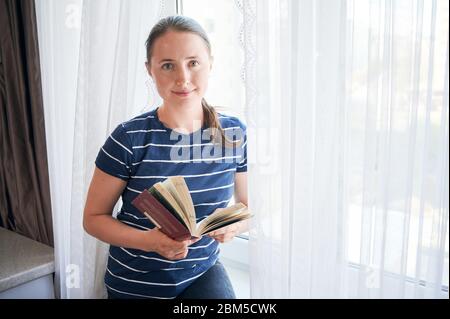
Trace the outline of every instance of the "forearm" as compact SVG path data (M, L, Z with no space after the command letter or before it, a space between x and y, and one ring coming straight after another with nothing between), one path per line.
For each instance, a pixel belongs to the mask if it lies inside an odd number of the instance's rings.
M124 224L109 215L95 215L84 219L84 229L91 235L102 241L110 244L116 246L142 250L147 251L151 251L151 236L148 231L139 230Z

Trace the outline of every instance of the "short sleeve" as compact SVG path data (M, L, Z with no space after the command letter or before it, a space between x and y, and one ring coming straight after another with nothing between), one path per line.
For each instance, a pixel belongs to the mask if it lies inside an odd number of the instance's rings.
M236 170L237 173L243 172L247 172L247 132L245 124L241 123L240 121L240 126L242 130L243 136L243 142L240 146L239 154L241 155L239 159L239 161Z
M133 155L131 141L122 124L113 131L99 151L95 163L97 167L106 173L126 181L130 178L132 171Z

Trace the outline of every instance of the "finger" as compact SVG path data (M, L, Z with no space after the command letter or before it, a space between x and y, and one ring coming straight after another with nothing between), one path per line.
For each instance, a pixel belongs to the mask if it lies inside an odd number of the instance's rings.
M226 233L226 230L224 229L219 229L221 230L216 230L210 233L211 234L214 236L222 235L222 234Z
M224 236L225 235L218 235L214 237L214 239L220 242L223 242Z
M178 242L178 245L177 245L173 248L178 251L182 251L186 250L190 243L190 240L185 240L187 241Z
M221 239L223 240L222 243L225 243L231 241L234 237L234 235L232 234L227 234Z
M228 234L232 232L233 232L233 230L227 227L225 228L223 228L217 231L217 235L221 235L223 236Z
M174 252L169 258L169 259L173 260L184 259L187 254L187 249L185 252L184 250L182 251Z
M216 236L216 234L217 236L216 231L212 231L208 233L205 235L212 237Z
M175 256L177 259L183 259L187 256L188 252L187 250L182 252L181 252Z
M214 239L215 239L219 238L223 236L223 234L218 234L216 233L210 236L210 237Z

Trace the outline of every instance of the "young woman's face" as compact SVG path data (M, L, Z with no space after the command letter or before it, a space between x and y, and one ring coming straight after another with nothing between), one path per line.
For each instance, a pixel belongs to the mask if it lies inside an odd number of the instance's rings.
M150 63L146 65L149 72L156 84L159 93L165 104L176 105L198 105L206 92L211 66L210 54L203 39L194 33L169 31L162 36L156 39L154 44Z

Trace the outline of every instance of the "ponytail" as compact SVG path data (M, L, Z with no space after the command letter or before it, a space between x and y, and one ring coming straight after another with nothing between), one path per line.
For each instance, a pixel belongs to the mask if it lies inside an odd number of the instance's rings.
M215 142L219 142L226 147L233 147L242 143L242 139L237 141L232 141L227 138L223 129L221 126L218 115L216 111L213 106L209 105L203 97L202 100L202 106L205 125L207 127L212 131L211 141L215 143Z

